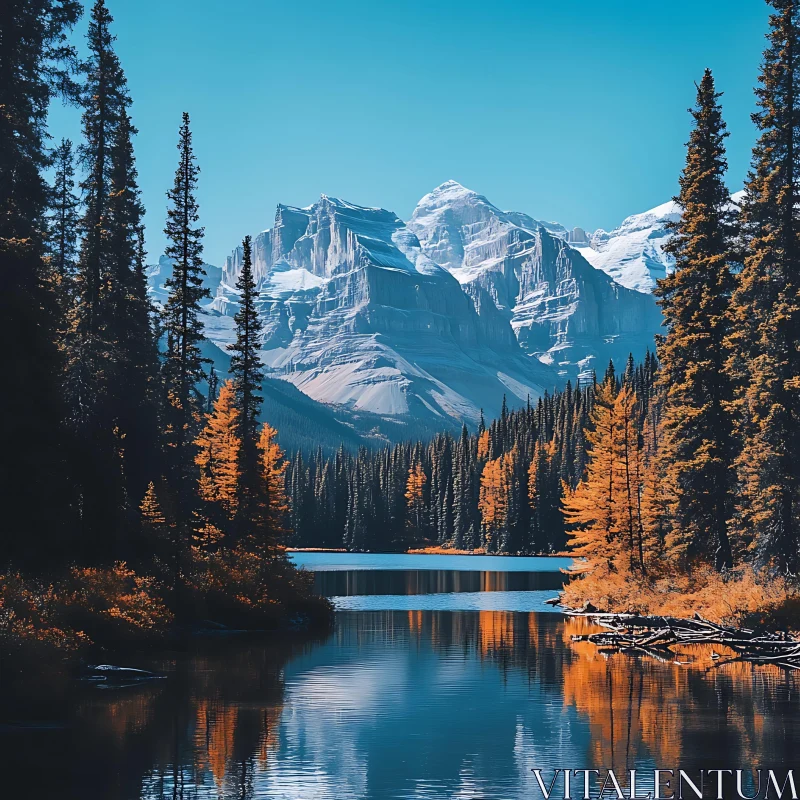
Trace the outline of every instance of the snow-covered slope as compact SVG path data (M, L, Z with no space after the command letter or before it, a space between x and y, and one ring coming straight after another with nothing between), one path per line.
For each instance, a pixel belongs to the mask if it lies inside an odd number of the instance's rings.
M482 407L489 416L498 412L505 393L511 402L523 403L559 382L556 373L548 366L523 354L509 322L490 301L481 311L461 289L459 282L422 247L416 235L393 213L382 209L366 208L324 196L315 204L303 209L278 206L274 227L256 236L253 244L254 270L260 293L259 304L265 321L263 359L273 375L289 381L312 399L372 414L432 421L476 420ZM233 339L233 319L238 303L235 283L242 266L241 247L227 259L217 293L206 314L206 334L222 348Z
M172 260L165 255L161 255L157 264L149 265L146 269L146 274L148 286L148 292L152 300L158 305L162 305L168 296L168 290L165 284L166 280L172 276ZM206 274L204 283L209 289L212 295L216 293L222 278L222 270L218 267L208 264L202 264Z
M652 292L658 279L663 278L674 266L674 259L662 249L672 235L666 225L680 219L681 209L673 200L645 212L629 216L616 228L609 232L598 230L592 234L589 245L575 248L595 267L602 270L623 286L641 292Z
M448 269L460 282L482 316L490 303L510 322L522 349L542 362L554 366L563 379L604 367L609 358L624 359L630 351L640 358L651 345L662 320L653 298L619 285L566 244L566 229L552 223L541 223L522 213L501 211L481 195L449 180L421 199L408 224L430 258Z
M644 212L629 216L616 228L609 232L598 230L593 233L587 245L572 244L593 266L605 272L621 285L640 292L652 293L658 279L663 278L674 269L674 258L663 250L672 235L668 224L680 220L681 208L675 201L670 201ZM739 191L731 196L732 203L738 207L746 192Z

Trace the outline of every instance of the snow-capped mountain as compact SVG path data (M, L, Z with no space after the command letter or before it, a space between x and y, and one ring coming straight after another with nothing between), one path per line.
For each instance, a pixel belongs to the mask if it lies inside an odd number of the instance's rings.
M416 235L390 210L367 208L324 196L307 208L278 207L273 228L259 234L253 241L254 273L259 286L261 311L265 321L263 359L274 375L290 382L312 399L344 406L352 411L433 421L477 420L482 407L489 416L498 411L504 394L518 404L537 397L559 381L551 368L521 351L508 319L486 298L473 302L461 289L458 281L423 250ZM241 268L241 247L227 259L218 291L206 314L206 334L222 348L232 340L237 297L235 283Z
M151 298L156 304L161 305L166 301L169 291L164 283L172 276L173 266L172 260L165 255L161 255L157 264L147 266L146 273L148 288L148 292ZM213 265L205 263L203 265L206 275L204 283L212 295L215 296L222 278L222 269Z
M666 225L680 219L681 211L676 202L670 201L645 212L629 216L616 228L609 232L601 229L593 232L587 245L572 245L595 267L603 271L620 284L635 291L649 293L655 288L657 280L666 276L674 266L674 259L662 250L673 234Z
M652 297L621 286L567 244L568 234L562 225L540 222L520 212L502 212L482 195L449 180L421 199L408 224L431 260L447 268L474 302L479 313L485 313L487 298L511 325L523 350L544 363L553 365L564 379L604 367L609 358L624 359L630 351L637 357L644 355L661 323L660 313Z
M306 208L278 205L273 226L254 237L252 255L264 328L262 356L270 378L288 382L310 399L338 408L363 431L390 421L437 427L477 420L482 408L488 417L498 413L504 394L514 406L565 383L604 369L610 357L621 364L630 352L641 359L660 327L661 317L652 295L616 283L606 272L629 273L610 259L600 269L588 260L603 256L602 246L644 228L628 220L615 233L588 237L577 229L571 232L557 223L539 221L521 212L502 211L482 196L450 180L422 198L407 224L389 210L363 207L325 196ZM235 249L222 268L206 265L207 283L213 295L202 313L206 334L224 363L226 345L233 341L238 295L235 285L242 267L242 247ZM171 273L171 262L163 256L149 274L150 293L158 303L166 297L164 282ZM651 229L662 218L653 214Z
M573 243L572 246L579 251L590 264L606 273L621 285L639 292L651 293L656 286L657 280L663 278L674 269L675 262L673 257L663 250L673 234L668 225L679 220L682 212L680 206L672 200L645 212L629 216L617 227L609 232L600 229L591 234L587 243ZM731 195L732 204L738 208L745 194L744 190Z

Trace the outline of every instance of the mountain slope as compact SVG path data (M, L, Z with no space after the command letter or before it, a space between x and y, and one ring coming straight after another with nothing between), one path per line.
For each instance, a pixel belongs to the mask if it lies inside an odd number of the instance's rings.
M450 180L421 199L407 225L416 234L426 255L452 272L482 315L488 299L511 325L522 348L543 363L553 365L564 379L604 368L608 360L622 361L630 351L641 358L661 325L660 313L652 298L619 285L566 244L566 229L552 223L541 223L522 213L501 211L482 196Z
M673 234L668 225L679 220L682 212L680 206L672 200L650 210L629 216L616 228L609 232L598 230L591 235L587 244L572 244L594 267L603 271L621 285L639 292L650 293L655 288L657 280L663 278L674 269L675 262L673 257L663 250ZM731 196L732 205L737 208L744 196L745 191L739 191Z
M490 302L481 313L461 289L458 281L424 252L413 232L391 211L361 207L325 195L315 204L303 209L278 206L274 227L256 236L254 243L254 271L260 290L259 305L265 324L262 356L272 375L288 381L314 400L346 407L350 412L447 424L462 420L476 422L482 408L490 415L498 412L505 393L513 405L539 396L558 381L555 371L522 353L510 324ZM235 282L241 267L242 254L239 248L226 261L217 295L208 308L207 335L222 347L232 340L237 298Z
M662 249L672 236L666 225L680 219L681 209L675 202L671 201L645 212L629 216L616 228L609 232L598 230L591 235L589 245L575 248L595 267L603 271L620 284L635 291L649 293L655 288L657 280L662 278L674 268L674 259Z

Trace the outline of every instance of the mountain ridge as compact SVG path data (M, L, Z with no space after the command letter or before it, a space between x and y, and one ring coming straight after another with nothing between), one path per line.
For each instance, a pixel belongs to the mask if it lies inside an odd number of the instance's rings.
M451 179L422 197L407 223L387 209L361 206L325 194L305 208L278 204L273 226L255 235L252 246L253 266L259 293L258 305L264 322L262 356L269 380L285 381L311 400L354 418L359 415L375 423L374 430L393 429L404 420L427 427L448 427L498 413L504 396L513 407L571 381L587 381L611 359L621 364L630 352L641 358L660 327L661 317L652 295L619 284L606 270L593 264L584 244L560 223L537 220L523 212L503 211L484 197ZM222 353L233 340L238 297L235 286L244 253L239 245L220 267L207 267L213 297L202 309L206 335ZM168 265L163 257L149 277L153 299L162 302ZM598 231L586 240L598 243Z

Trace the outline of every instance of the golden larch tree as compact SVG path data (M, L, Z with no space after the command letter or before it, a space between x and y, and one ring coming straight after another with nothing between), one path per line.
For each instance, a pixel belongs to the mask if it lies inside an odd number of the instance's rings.
M615 471L617 467L617 440L620 434L620 427L615 408L615 387L613 378L598 385L591 415L591 428L586 433L587 442L591 449L585 478L569 496L565 505L565 516L570 529L569 535L573 554L587 558L589 568L604 562L614 569L619 553L619 548L615 501Z
M258 446L262 461L267 494L267 521L270 532L276 544L285 543L289 533L288 525L289 502L287 497L285 473L289 465L284 453L277 441L277 430L265 422L261 428L259 437Z
M427 477L418 459L416 457L409 470L406 486L406 493L408 526L419 532L423 530L425 517L424 488L427 481Z
M513 468L515 453L513 452L487 462L482 472L480 481L479 508L481 519L481 525L485 548L489 552L496 550L500 539L503 535L508 521L510 493L511 472Z
M239 478L239 453L241 442L238 433L238 425L239 413L235 406L235 394L232 381L228 380L222 384L211 414L207 416L205 426L196 441L198 451L195 461L200 470L199 493L203 500L219 504L231 520L236 515Z

